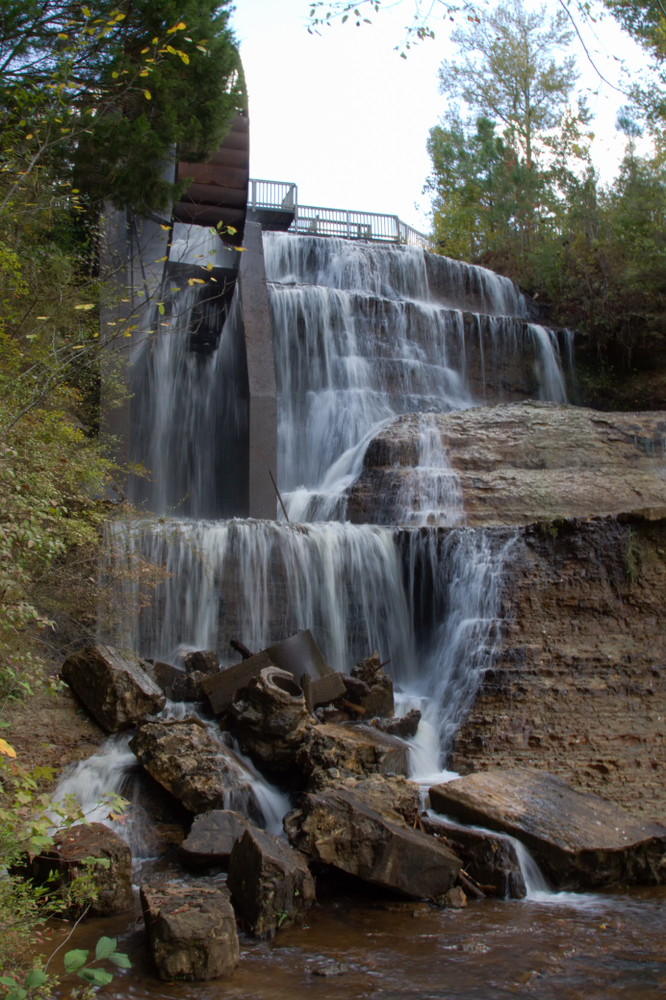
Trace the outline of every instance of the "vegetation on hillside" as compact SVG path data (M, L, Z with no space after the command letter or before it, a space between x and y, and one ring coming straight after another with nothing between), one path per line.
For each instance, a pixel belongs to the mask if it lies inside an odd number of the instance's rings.
M14 756L5 712L12 699L26 697L42 676L42 652L57 644L56 623L71 634L93 631L98 586L95 565L104 521L118 505L113 487L119 471L98 442L100 379L99 304L114 297L113 276L100 272L98 249L101 210L106 202L134 214L166 209L178 189L165 178L165 165L177 155L201 160L221 142L233 111L243 102L242 74L229 26L230 0L90 1L87 5L53 0L11 0L0 7L0 734L0 921L7 931L0 945L0 984L12 999L52 995L53 980L27 965L29 950L40 943L38 924L45 914L43 892L7 873L25 851L45 845L51 823L38 790L48 774L25 771ZM91 986L109 982L110 975L77 956L69 964ZM103 960L115 961L109 939L103 939ZM131 322L114 335L132 336Z
M526 10L519 0L508 0L485 17L451 33L461 57L442 64L440 89L454 102L442 122L431 130L428 148L434 166L428 185L433 195L433 234L439 253L481 263L513 278L547 309L551 322L576 327L584 336L580 353L583 399L600 404L639 406L646 403L638 388L622 400L616 392L631 371L666 368L666 198L664 148L665 101L662 76L666 49L666 19L655 3L608 2L613 11L653 57L657 74L632 89L632 100L619 117L618 126L626 135L626 151L617 177L611 185L601 184L590 158L591 120L583 104L576 101L576 72L567 48L573 40L564 15ZM635 140L643 128L653 137L653 152L639 156ZM655 389L658 406L666 397L665 383Z

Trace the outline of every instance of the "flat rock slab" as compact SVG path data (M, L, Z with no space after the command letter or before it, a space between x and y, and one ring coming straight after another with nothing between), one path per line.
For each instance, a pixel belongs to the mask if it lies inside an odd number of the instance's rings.
M303 919L306 911L315 901L315 885L306 860L283 839L264 831L252 828L247 830L236 842L231 853L227 883L236 911L250 931L258 937L272 937L278 929Z
M129 728L148 716L160 712L164 707L166 700L164 693L146 672L135 661L122 657L113 647L103 644L96 644L71 655L64 661L61 669L62 677L75 692L102 727L111 733Z
M45 882L51 872L58 874L64 900L67 896L67 886L78 879L91 879L98 895L90 907L90 915L107 916L124 912L133 908L131 853L128 844L117 834L101 823L80 824L55 834L52 848L48 853L35 857L33 861L33 873L37 883ZM100 860L101 864L95 864L94 859Z
M213 810L212 812L195 817L192 827L188 836L179 847L180 858L187 866L198 867L218 865L223 867L227 866L235 842L252 825L246 817L232 810Z
M189 981L205 981L230 975L239 961L239 946L235 916L227 890L223 888L179 883L142 884L140 895L145 924L160 980L182 979Z
M583 517L634 511L643 508L666 509L666 485L654 456L663 450L666 430L666 412L604 413L580 407L531 402L475 407L457 412L429 417L460 483L467 526L527 524L569 517ZM421 424L418 415L408 414L397 418L370 442L364 458L364 471L352 488L346 515L353 523L396 523L400 510L401 491L408 486L420 459Z
M266 653L262 652L243 660L239 663L224 669L203 679L200 686L207 697L214 714L222 714L231 706L236 692L245 688L252 679L258 676L263 669L272 665L272 661Z
M398 814L388 809L381 809L376 799L367 799L356 791L334 788L316 794L308 793L302 797L300 808L285 817L284 826L291 843L297 848L318 861L329 864L369 882L417 899L440 897L452 887L462 866L456 855L432 837L406 825Z
M354 774L387 773L407 775L409 770L409 747L399 739L369 726L325 723L309 729L298 755L297 764L307 777L317 769L334 768Z
M544 872L556 887L586 888L625 884L658 884L666 881L666 829L656 824L642 822L615 806L598 797L576 791L560 779L544 772L525 769L480 772L431 788L430 799L433 810L463 822L504 832L521 840L529 849Z
M206 725L192 721L155 721L142 724L130 742L130 747L149 774L180 801L187 809L196 814L215 809L237 808L256 805L247 773L243 770L234 754L214 738Z

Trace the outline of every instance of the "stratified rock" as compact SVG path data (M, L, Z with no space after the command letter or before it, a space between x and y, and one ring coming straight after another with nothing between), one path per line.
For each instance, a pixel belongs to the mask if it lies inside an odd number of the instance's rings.
M507 837L461 826L441 819L423 815L419 817L419 826L425 832L435 836L461 858L465 872L481 889L484 894L491 894L501 898L525 898L526 887L513 841Z
M502 831L518 838L527 846L546 875L556 887L585 888L624 884L656 884L666 881L666 829L655 824L640 821L600 798L576 791L558 778L543 772L516 769L476 773L430 789L430 799L433 809L454 817L462 822Z
M461 868L461 862L450 850L428 835L407 826L398 814L388 809L380 809L375 799L366 798L355 790L335 788L316 794L308 793L302 797L300 808L285 817L284 826L290 841L295 847L318 861L329 864L369 882L415 898L440 897L452 887Z
M243 694L231 707L230 714L234 721L233 730L243 752L249 756L260 769L273 776L280 776L293 768L296 755L311 724L311 718L305 703L304 695L291 674L274 666L269 666L261 670L260 674L249 682Z
M306 911L315 902L315 885L305 859L282 839L264 831L253 828L247 830L236 842L231 853L227 883L237 912L252 933L259 937L272 937L279 928L302 919Z
M216 674L220 670L219 661L219 656L217 652L213 650L198 650L186 654L184 658L186 672L189 674L198 673L207 676Z
M478 407L429 417L440 438L454 474L458 477L468 526L523 524L569 517L599 516L648 508L666 508L666 481L661 477L653 456L663 445L666 416L663 412L603 413L578 407L531 402ZM421 426L419 415L409 414L397 418L371 441L364 456L364 471L354 485L347 505L347 518L354 523L395 523L401 491L419 463Z
M37 882L44 883L51 872L57 873L63 901L67 899L67 886L79 879L92 880L96 896L89 909L90 915L107 916L124 912L133 908L130 848L122 838L101 823L80 824L56 833L51 850L33 859L33 874ZM87 859L100 859L103 863L97 864Z
M331 768L357 775L376 773L390 773L406 775L409 769L409 748L401 740L383 733L369 726L357 725L342 725L334 723L324 723L310 729L298 754L296 762L300 771L308 778L318 769L325 770Z
M227 866L234 843L250 825L250 821L244 816L231 810L215 810L209 813L195 817L189 836L180 844L179 853L182 862L192 867L202 867L215 865Z
M235 916L226 888L179 883L142 884L140 895L145 924L160 980L182 979L189 981L204 981L230 975L239 961L239 947Z
M403 776L394 774L374 774L359 777L348 775L344 777L338 769L332 768L327 770L318 770L314 772L307 790L314 793L324 792L335 788L354 792L379 810L389 809L399 814L411 827L415 826L420 804L420 794L419 785Z
M154 721L143 724L130 742L130 747L149 774L178 799L187 809L196 814L210 810L243 807L255 803L248 776L233 753L215 738L208 727L197 721Z
M98 643L71 655L64 661L61 671L63 679L68 683L106 732L116 732L130 727L150 715L160 712L166 703L165 696L158 686L136 662L121 657L113 647Z
M182 674L182 670L172 664L157 660L153 660L152 663L151 675L168 699L173 700L173 682Z
M394 705L393 684L391 679L382 668L379 655L376 651L369 657L357 663L351 670L351 678L360 681L367 686L368 690L367 694L352 690L348 692L348 700L364 710L364 719L368 720L374 717L392 717L394 713Z
M411 738L415 736L421 719L421 712L417 709L412 709L406 715L396 719L387 720L385 719L377 719L373 720L372 725L389 735L393 735L403 739Z

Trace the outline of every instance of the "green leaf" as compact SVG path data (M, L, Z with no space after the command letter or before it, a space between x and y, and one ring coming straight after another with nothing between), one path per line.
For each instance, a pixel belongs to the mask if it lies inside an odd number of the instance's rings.
M5 1000L24 1000L27 996L27 990L20 988L11 991L6 995Z
M88 950L79 950L73 950L65 954L64 959L64 968L67 973L76 972L84 966L89 954Z
M126 954L122 953L115 953L109 956L109 960L115 965L120 968L128 969L132 967L129 958Z
M25 986L29 988L33 988L41 986L47 981L48 977L46 973L39 969L32 969L27 975L25 981Z
M113 974L98 969L84 968L78 971L78 976L85 981L93 985L102 986L109 984L113 979Z
M2 976L0 978L0 983L4 985L9 986L16 987L17 985L16 981L10 977Z
M101 961L109 957L115 952L117 944L117 939L113 939L108 937L102 936L97 943L95 953L96 960Z

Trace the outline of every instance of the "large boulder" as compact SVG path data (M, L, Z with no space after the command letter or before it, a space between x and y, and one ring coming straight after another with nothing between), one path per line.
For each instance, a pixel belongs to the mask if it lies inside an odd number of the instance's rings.
M514 840L508 837L462 826L440 818L422 814L418 821L420 828L425 832L434 836L453 851L462 861L465 873L483 893L503 898L525 898L526 888Z
M325 723L311 728L305 737L297 757L297 767L309 779L317 769L325 770L333 768L345 773L360 775L375 773L392 773L406 775L409 770L409 747L399 739L369 726Z
M193 867L217 866L226 867L235 842L252 825L246 817L232 810L214 810L209 813L200 815L195 818L188 836L179 847L179 855L184 864Z
M197 720L150 721L141 725L129 745L148 773L182 803L191 812L197 814L214 809L253 808L258 819L261 815L254 799L249 776L233 753L214 736L210 728Z
M312 723L302 690L296 683L291 674L273 665L261 670L258 676L251 679L241 697L233 703L230 712L233 722L233 731L244 753L248 755L261 770L272 776L279 777L292 770L297 753Z
M285 817L284 826L290 841L296 848L319 862L329 864L369 882L414 898L439 898L453 886L462 864L455 854L432 837L407 825L399 814L381 806L377 800L350 789L332 788L318 793L308 793L303 796L299 808Z
M348 693L349 702L357 704L362 711L364 719L370 719L374 717L392 717L394 713L394 702L393 683L390 677L384 672L378 652L375 651L371 656L357 663L351 670L351 679L361 682L367 690L361 693L352 689Z
M68 683L102 727L108 732L113 733L133 726L148 716L159 713L167 702L164 693L136 661L122 657L111 645L97 644L70 655L64 662L61 669L63 679Z
M334 788L352 791L381 811L387 809L399 814L412 828L416 825L420 806L420 790L418 784L400 775L374 773L366 776L344 775L338 770L331 768L327 770L318 770L313 773L307 791L317 793L326 791Z
M555 886L563 888L588 888L624 884L658 884L666 881L666 829L653 823L641 821L602 799L573 789L563 781L547 773L525 769L480 772L430 788L431 808L465 823L501 831L517 838L527 846L546 875Z
M239 961L239 945L234 912L226 888L178 883L142 884L140 895L145 924L152 952L160 979L165 980L182 979L190 981L205 981L230 975Z
M279 928L303 919L306 911L315 901L315 884L305 859L282 839L264 831L255 828L247 830L235 843L231 853L227 883L236 911L250 931L258 937L272 937Z
M214 714L221 715L229 709L237 692L244 690L252 679L258 676L262 670L273 665L271 659L264 651L255 655L245 658L239 663L223 669L204 678L201 683L202 689L208 699L209 703Z
M70 907L70 902L77 899L77 880L84 889L91 884L94 891L94 898L89 909L90 915L107 916L124 912L133 908L131 853L128 844L117 834L101 823L80 824L55 834L52 849L33 859L33 875L38 883L43 883L55 873L65 912L75 912L76 903ZM83 901L87 905L84 894Z

